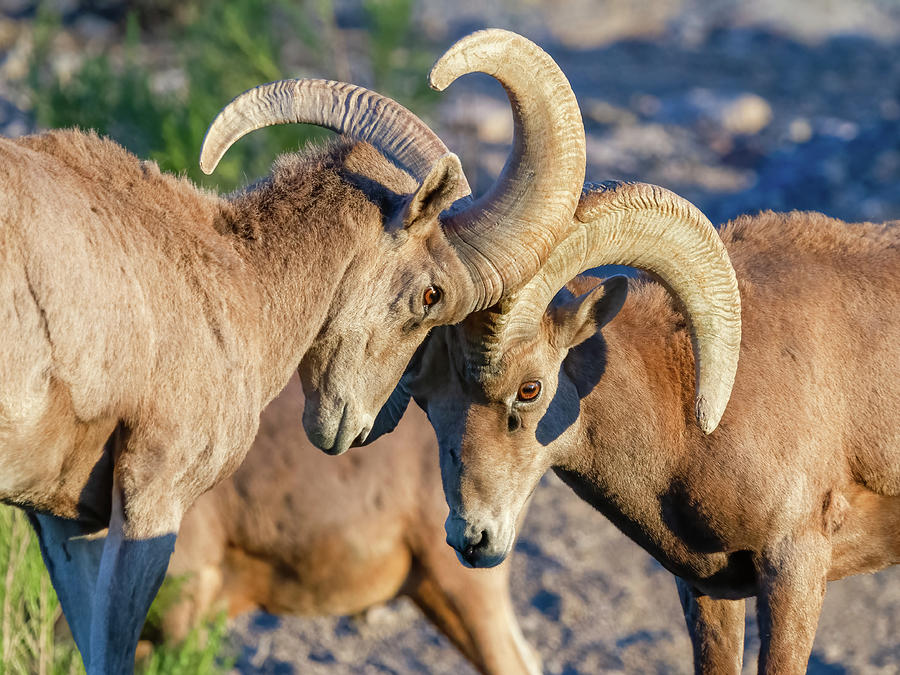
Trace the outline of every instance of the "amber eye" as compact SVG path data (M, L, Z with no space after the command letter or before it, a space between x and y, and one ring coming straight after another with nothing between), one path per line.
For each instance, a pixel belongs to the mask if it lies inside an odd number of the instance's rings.
M426 309L430 308L440 301L442 297L442 292L440 288L433 286L429 286L425 291L423 297L423 304Z
M520 387L517 396L517 400L522 401L530 401L535 399L540 393L541 389L541 385L540 381L526 381Z

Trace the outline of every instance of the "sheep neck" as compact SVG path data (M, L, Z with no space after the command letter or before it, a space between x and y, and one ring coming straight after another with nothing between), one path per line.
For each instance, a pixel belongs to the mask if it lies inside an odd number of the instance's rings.
M256 287L258 302L254 331L260 338L259 348L262 406L282 390L325 321L338 288L357 254L362 240L359 223L353 219L323 219L313 212L307 219L301 215L309 209L303 204L278 203L285 213L301 214L294 217L274 218L264 211L273 203L265 187L231 203L234 212L230 220L235 224L234 245L249 271Z
M657 496L664 490L683 459L705 441L693 418L694 370L690 339L681 315L671 307L663 289L649 284L631 298L620 314L604 328L602 340L606 351L606 367L598 383L581 404L581 431L556 471L565 482L633 539L655 555L660 552L654 539L664 533L659 519Z

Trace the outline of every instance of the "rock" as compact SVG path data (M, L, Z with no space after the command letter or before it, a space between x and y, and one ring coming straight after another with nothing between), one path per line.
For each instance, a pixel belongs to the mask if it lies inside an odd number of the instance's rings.
M752 135L758 133L768 125L772 118L772 109L766 100L755 94L743 94L731 103L723 108L721 115L721 123L724 128L732 133Z
M568 47L579 49L591 48L630 38L650 38L662 35L668 25L683 8L684 0L653 1L643 0L606 0L602 3L589 3L570 0L544 0L539 10L552 36Z
M34 0L0 0L0 12L9 16L20 16L24 14L29 13L35 10L38 3Z
M628 109L611 104L606 101L592 98L588 98L582 104L582 111L586 121L590 121L604 125L630 125L637 123L637 116Z
M20 22L0 16L0 55L4 54L14 45L18 38L21 30ZM0 56L0 60L2 60L3 56Z
M805 118L796 118L790 122L788 130L788 135L791 141L798 144L807 142L812 138L813 130L809 121Z
M661 111L661 102L659 98L651 94L643 93L634 96L630 102L631 107L644 117L654 117Z
M852 121L831 117L827 117L822 119L819 125L819 130L822 134L835 137L843 141L851 141L856 138L859 132L859 125Z
M682 115L690 116L692 112L699 118L713 123L732 134L747 135L757 134L771 122L773 114L771 106L764 98L752 93L743 93L732 95L714 92L704 88L696 88L691 90L683 104L687 106L687 110L679 111ZM678 106L677 100L673 105Z
M900 102L892 98L891 99L887 99L881 102L879 109L882 118L886 120L895 120L900 119Z
M479 141L490 144L506 144L510 142L513 134L513 120L507 100L469 92L465 97L457 98L443 107L441 114L442 122L449 127L473 127Z
M110 42L115 36L117 32L116 25L112 22L95 15L85 13L78 17L74 23L72 29L76 36L89 45L104 45Z

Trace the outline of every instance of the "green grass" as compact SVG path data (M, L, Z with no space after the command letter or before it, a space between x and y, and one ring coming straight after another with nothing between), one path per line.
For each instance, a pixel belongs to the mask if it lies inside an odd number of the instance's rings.
M36 538L23 512L3 505L0 509L0 570L4 570L3 582L0 586L0 675L45 675L84 672L73 642L57 638L55 628L61 612L59 604L42 561Z
M324 137L328 132L306 125L286 125L258 131L239 141L228 153L212 178L201 174L197 161L203 135L218 111L236 95L258 84L287 77L307 76L340 79L350 77L344 43L339 39L331 0L317 0L301 3L291 0L242 0L226 2L186 0L178 13L183 20L171 19L151 31L165 36L167 68L183 73L185 86L168 94L154 91L152 74L147 65L150 48L142 41L141 16L130 14L123 49L113 49L88 57L71 77L61 78L50 66L54 40L60 29L60 18L46 8L39 13L27 85L36 123L45 128L76 126L94 129L118 141L141 157L156 160L164 170L185 174L202 184L228 191L267 173L276 154L300 148L308 139ZM411 25L412 0L365 0L364 11L370 25L365 42L373 81L367 84L423 114L435 99L425 80L433 55L423 47ZM289 64L289 55L304 54L304 73Z
M142 675L186 675L224 673L230 669L234 661L234 656L228 642L226 618L223 613L192 630L181 644L173 645L163 644L155 647L149 658L140 663L137 672Z
M0 505L0 569L5 570L0 592L0 675L63 675L84 673L82 662L71 636L60 621L61 609L42 560L36 538L24 514L16 508ZM223 673L230 669L233 660L227 637L226 619L220 614L193 630L180 645L158 645L149 657L139 664L136 672L145 675L186 675ZM159 623L162 613L177 600L181 585L181 581L168 579L148 616L148 624Z

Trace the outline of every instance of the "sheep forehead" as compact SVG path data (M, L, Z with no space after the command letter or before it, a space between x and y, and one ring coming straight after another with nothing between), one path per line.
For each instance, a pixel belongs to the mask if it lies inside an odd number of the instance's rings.
M542 378L546 372L552 372L551 355L552 349L545 332L541 330L535 335L529 338L505 341L493 351L493 358L486 362L474 359L468 364L467 377L483 394L488 401L505 401L516 392L523 381Z

